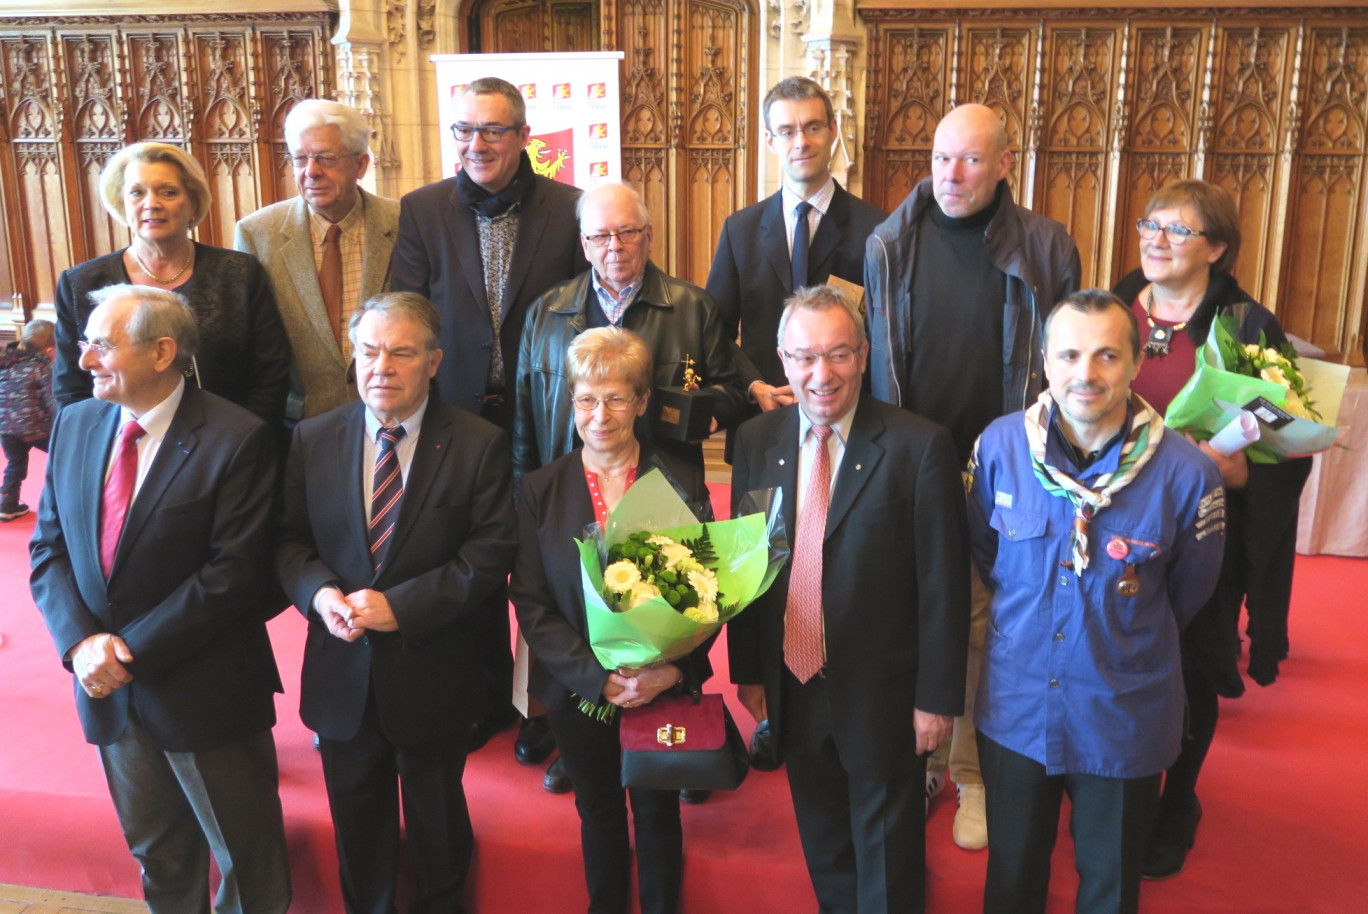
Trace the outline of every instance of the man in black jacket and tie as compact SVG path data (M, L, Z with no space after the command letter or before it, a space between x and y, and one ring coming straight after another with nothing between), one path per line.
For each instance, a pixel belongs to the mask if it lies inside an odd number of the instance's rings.
M508 442L498 427L428 394L441 360L439 314L430 302L414 293L388 293L371 298L353 315L350 328L361 400L298 424L287 467L284 527L275 560L285 590L309 622L301 687L301 719L318 734L338 850L343 895L348 912L392 913L398 868L400 798L419 889L411 912L459 912L474 844L462 781L470 721L478 704L479 643L474 635L491 596L506 582L516 545Z

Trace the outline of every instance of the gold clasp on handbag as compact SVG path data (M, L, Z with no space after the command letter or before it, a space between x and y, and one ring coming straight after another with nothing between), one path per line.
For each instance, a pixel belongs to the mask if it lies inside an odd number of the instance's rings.
M675 726L670 723L658 728L656 736L658 743L667 746L672 746L686 742L686 728L682 726Z

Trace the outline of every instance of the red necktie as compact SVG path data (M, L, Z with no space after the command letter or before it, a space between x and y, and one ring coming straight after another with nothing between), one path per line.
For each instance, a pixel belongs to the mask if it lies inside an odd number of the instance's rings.
M376 459L374 470L370 528L370 546L374 571L379 571L386 555L395 527L403 494L403 483L401 466L395 449L400 439L406 435L406 429L402 425L392 428L382 428L378 431Z
M784 655L786 664L799 681L805 683L820 671L825 663L822 598L823 551L831 483L831 463L827 441L833 431L831 427L813 425L810 432L816 440L811 471L802 508L802 516L798 518L796 541L791 557L791 566L785 616Z
M319 276L320 289L335 339L341 344L342 334L342 301L343 297L342 264L340 249L341 228L334 223L328 227L324 241Z
M123 426L117 448L103 492L101 513L100 546L101 569L105 577L109 577L128 509L134 492L138 470L138 457L137 442L145 433L142 427L134 420L130 420Z

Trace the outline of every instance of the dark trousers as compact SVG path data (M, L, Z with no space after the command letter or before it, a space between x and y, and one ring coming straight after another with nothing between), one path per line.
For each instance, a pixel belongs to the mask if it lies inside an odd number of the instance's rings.
M547 710L549 721L574 788L576 806L581 822L581 841L590 914L624 914L628 910L631 856L626 803L629 795L635 835L640 908L643 914L673 914L678 908L682 868L682 833L678 791L625 789L621 785L621 753L617 720L605 725L583 714L573 704Z
M6 507L20 502L21 487L28 474L30 450L34 448L47 452L48 444L46 439L27 441L17 436L9 435L0 435L0 441L6 460L6 464L3 474L3 483L0 487L0 497Z
M820 911L826 914L891 914L896 911L917 914L925 910L925 816L924 799L925 758L910 755L900 776L889 783L852 776L835 744L832 726L833 714L825 679L819 676L802 685L784 670L782 748L802 846Z
M479 716L510 721L517 715L512 705L514 666L512 651L507 586L502 584L489 599L488 610L477 613L474 634L480 647L482 665L480 678L482 703ZM503 429L511 438L513 431L513 405L511 397L487 397L481 413L481 417Z
M989 847L983 914L1045 914L1052 855L1064 793L1071 799L1070 833L1075 845L1075 864L1080 881L1074 910L1080 914L1134 914L1138 909L1142 859L1153 828L1158 806L1159 775L1129 779L1077 774L1047 775L1045 766L978 733L980 762L984 778Z
M417 896L409 910L414 914L450 914L462 911L461 900L471 860L474 838L462 781L466 756L464 731L414 747L397 747L384 736L371 694L358 734L346 742L321 738L320 749L335 834L343 898L349 914L389 914L394 913L400 840L399 803L402 798L405 832L418 883Z
M290 874L278 787L277 759L272 733L266 730L213 749L194 752L169 752L155 745L131 708L125 730L116 743L99 747L107 782L129 849L141 865L143 894L152 914L208 914L210 897L209 854L213 855L221 876L213 908L220 914L284 914L291 901Z

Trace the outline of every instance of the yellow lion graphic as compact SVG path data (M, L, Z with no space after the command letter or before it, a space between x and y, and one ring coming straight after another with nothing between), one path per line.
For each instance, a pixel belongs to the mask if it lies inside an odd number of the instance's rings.
M539 138L534 138L529 142L527 150L534 172L539 175L554 180L556 176L569 161L569 153L565 150L556 151L554 158L549 160L542 159L544 155L549 154L545 141Z

